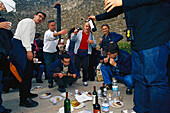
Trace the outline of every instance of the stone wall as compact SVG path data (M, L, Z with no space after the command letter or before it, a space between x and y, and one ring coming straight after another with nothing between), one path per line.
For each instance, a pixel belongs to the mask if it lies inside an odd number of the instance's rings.
M79 27L83 28L85 20L87 20L88 14L93 15L99 14L105 12L104 9L104 0L14 0L17 4L17 12L13 13L5 13L5 11L2 11L2 15L6 18L13 23L12 30L14 32L16 28L18 22L22 19L27 17L32 18L33 18L33 16L37 11L41 11L46 13L47 15L47 17L45 21L41 24L37 26L37 32L41 33L42 37L44 33L48 28L47 25L48 20L55 19L53 20L57 21L56 17L57 17L56 13L56 9L52 7L55 3L60 2L62 3L61 12L61 21L62 29L68 29L68 30L74 27ZM96 40L98 43L98 38L101 38L103 34L101 30L100 26L105 23L109 24L110 28L111 28L110 31L116 32L122 34L124 37L125 38L121 41L126 41L125 37L125 33L126 25L123 14L122 14L115 18L97 22L95 22L98 30L94 34ZM63 38L67 38L67 35L63 36L61 37Z

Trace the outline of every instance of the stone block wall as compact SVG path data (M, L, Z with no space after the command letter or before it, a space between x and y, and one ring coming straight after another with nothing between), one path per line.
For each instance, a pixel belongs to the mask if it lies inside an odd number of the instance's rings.
M53 7L54 4L58 2L60 2L62 3L61 12L61 22L62 28L60 29L67 29L69 30L74 27L79 27L83 28L85 20L87 20L88 14L92 15L96 15L105 12L104 7L104 0L13 0L16 2L17 6L17 12L7 13L4 11L1 12L3 16L13 23L12 26L12 30L14 33L17 25L17 24L21 19L26 18L33 18L33 16L37 11L41 11L46 13L47 15L47 17L45 21L39 25L37 25L37 32L41 33L42 37L43 37L44 32L48 29L47 24L48 20L55 19L53 20L57 21L56 17L57 17L56 9L54 8ZM118 16L118 17L102 21L96 22L95 21L98 31L93 33L97 42L98 42L98 39L102 37L103 34L101 30L101 25L105 23L109 24L110 28L111 28L110 31L116 32L122 34L124 37L123 42L126 41L125 34L126 25L123 14L122 14ZM61 37L65 39L67 38L67 35L63 36Z

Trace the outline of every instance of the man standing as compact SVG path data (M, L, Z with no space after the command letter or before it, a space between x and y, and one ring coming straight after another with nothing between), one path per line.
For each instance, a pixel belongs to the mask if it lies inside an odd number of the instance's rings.
M35 34L36 28L35 30L36 25L43 22L46 17L46 14L42 12L37 12L34 16L34 18L33 19L27 18L22 20L18 23L17 28L15 32L14 36L12 40L12 49L9 56L10 56L10 61L11 61L10 65L10 69L19 81L20 83L19 89L20 101L19 105L25 107L36 107L38 104L38 102L32 100L31 98L37 97L39 95L30 93L31 86L31 82L33 75L33 52L32 45L34 40Z
M9 109L7 109L3 106L2 105L2 96L1 94L3 86L2 81L3 74L6 68L7 69L8 67L6 67L6 65L8 66L7 60L7 57L11 48L11 40L13 36L13 34L10 29L11 29L11 26L9 22L5 18L4 19L0 13L0 113L9 113L13 110ZM5 10L6 10L6 9L3 3L1 1L0 6L0 11Z
M104 61L100 68L101 68L103 79L105 84L107 88L108 89L112 89L112 85L111 80L112 82L112 76L121 82L125 82L128 88L127 88L126 92L127 94L131 94L132 92L133 80L130 74L131 74L132 67L131 60L131 55L127 52L119 49L118 45L115 43L113 43L106 46L106 48L107 58L104 58Z
M132 42L131 44L132 50L132 76L135 80L134 101L135 107L132 109L138 113L168 113L170 110L169 104L170 96L170 88L168 85L168 76L166 76L167 72L167 63L169 54L170 42L170 31L169 33L170 25L170 14L169 16L170 7L169 0L105 0L105 9L107 12L103 14L90 17L97 21L111 18L116 16L124 12L127 26L127 37L131 38Z
M53 87L53 77L49 75L49 69L51 64L58 59L57 48L56 50L58 43L59 39L58 35L65 35L67 32L66 28L65 30L62 30L58 32L55 30L56 28L54 20L50 20L49 22L48 20L48 27L49 29L45 32L44 37L44 44L43 49L44 55L45 65L48 78L48 83L49 83L48 87L51 88Z
M84 26L84 30L77 31L79 30L76 29L75 28L74 33L71 37L71 40L75 41L75 46L74 50L75 56L75 64L77 68L78 72L80 72L80 64L82 64L83 72L82 70L83 74L83 84L84 86L88 86L87 79L88 70L89 54L93 53L92 52L92 47L96 47L96 42L94 38L94 37L90 31L90 26L89 22L86 22Z
M54 77L55 82L57 83L59 87L58 88L59 91L62 92L66 92L65 87L67 87L67 84L72 85L72 83L76 81L77 80L76 78L77 74L77 70L74 64L70 59L70 56L68 54L64 54L60 57L62 58L57 60L50 66L50 69L49 74Z

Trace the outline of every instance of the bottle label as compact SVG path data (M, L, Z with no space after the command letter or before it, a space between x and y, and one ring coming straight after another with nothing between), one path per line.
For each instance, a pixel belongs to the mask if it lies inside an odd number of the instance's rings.
M93 104L95 104L96 100L96 95L93 95Z
M118 86L112 86L112 90L114 91L118 91Z
M92 20L89 20L90 26L92 30L94 27Z
M102 106L102 111L105 112L109 112L109 103L103 103Z
M101 113L101 111L99 110L94 110L94 112L92 113Z

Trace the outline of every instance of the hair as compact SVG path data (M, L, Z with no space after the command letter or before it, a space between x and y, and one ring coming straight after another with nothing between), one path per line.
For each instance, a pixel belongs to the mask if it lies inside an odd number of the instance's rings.
M39 38L41 35L40 33L36 33L35 35L35 39Z
M68 54L64 53L65 54L62 54L61 58L64 62L64 58L67 59L71 58L70 57Z
M107 26L109 30L110 28L108 24L103 24L102 26L101 24L101 29L103 26Z
M46 14L43 12L41 12L40 11L36 13L37 16L40 12L43 16L44 14L45 19L46 18Z
M107 44L106 51L107 52L111 52L109 53L113 54L117 52L119 52L119 48L117 44L116 43L112 43L108 45Z
M56 21L52 20L49 20L48 23L49 24Z

